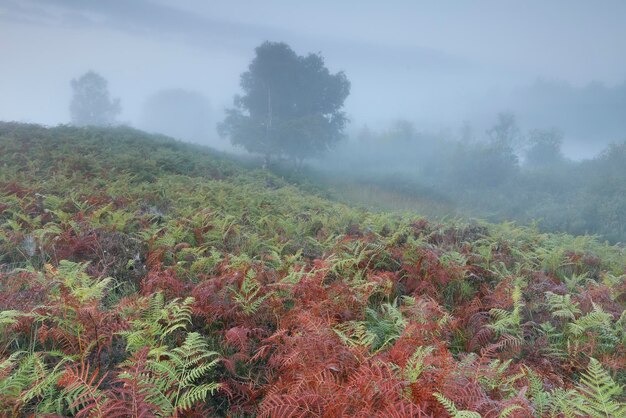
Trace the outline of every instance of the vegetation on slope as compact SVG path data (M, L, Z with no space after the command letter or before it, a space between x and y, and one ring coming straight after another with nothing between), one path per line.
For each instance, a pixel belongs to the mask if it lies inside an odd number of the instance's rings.
M552 130L532 130L524 134L513 125L507 129L519 132L511 139L494 141L489 135L473 138L458 138L449 133L435 134L417 131L409 122L399 121L391 130L377 133L367 130L341 145L317 164L319 170L310 170L305 177L315 177L318 183L323 182L335 189L338 199L365 205L369 208L387 210L408 209L434 217L461 215L498 222L514 220L523 224L537 223L543 232L567 232L575 235L594 234L613 243L626 242L626 142L622 139L591 159L576 161L566 159L561 153L559 132ZM495 129L508 131L497 125L485 134Z
M2 122L0 129L0 409L6 415L64 416L447 416L521 417L532 416L625 416L626 406L622 387L626 382L626 254L622 248L609 246L589 237L547 234L509 224L438 224L416 217L361 211L305 193L266 172L249 171L209 151L125 128L48 128Z

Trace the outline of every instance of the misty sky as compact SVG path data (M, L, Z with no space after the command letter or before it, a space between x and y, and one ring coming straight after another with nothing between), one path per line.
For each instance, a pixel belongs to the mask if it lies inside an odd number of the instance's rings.
M217 118L238 91L239 76L253 57L253 48L266 40L288 42L298 53L321 52L332 71L344 70L352 83L352 92L345 106L355 126L376 126L398 118L411 119L425 129L455 128L465 120L483 121L514 103L516 93L539 78L566 82L577 88L596 80L610 87L622 85L626 79L626 1L493 1L305 1L100 0L0 0L0 120L14 120L53 124L69 122L70 80L91 68L109 80L111 93L122 100L122 120L137 126L145 98L164 88L181 88L198 91L209 99Z

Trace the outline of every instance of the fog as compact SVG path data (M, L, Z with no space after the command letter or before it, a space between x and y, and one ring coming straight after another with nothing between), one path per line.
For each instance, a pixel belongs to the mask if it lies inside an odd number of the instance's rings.
M626 285L626 0L0 0L0 417L271 417L507 417L626 417Z
M145 129L163 130L162 126L146 126L145 102L161 90L180 89L204 96L211 107L211 124L219 121L239 89L239 77L254 55L254 48L266 40L287 42L297 53L320 52L331 71L344 70L353 87L345 105L354 132L364 126L383 129L398 119L410 120L422 131L458 130L468 120L479 134L492 125L499 111L515 112L519 125L525 129L557 127L565 134L564 151L573 159L593 155L612 142L622 140L626 134L626 54L622 53L626 36L626 3L618 0L593 3L584 1L466 2L340 2L240 1L222 2L188 1L2 0L0 4L0 45L3 63L0 67L0 120L28 121L52 125L69 122L70 80L91 69L107 78L112 96L121 98L121 122ZM185 138L223 148L229 145L209 128L205 138Z

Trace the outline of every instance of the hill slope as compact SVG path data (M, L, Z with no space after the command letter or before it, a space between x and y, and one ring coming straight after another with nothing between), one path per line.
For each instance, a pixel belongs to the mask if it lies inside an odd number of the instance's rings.
M0 410L4 414L82 416L260 415L265 416L475 416L470 411L487 416L619 416L626 411L620 384L626 383L626 255L623 249L598 243L593 238L543 234L508 224L434 224L422 218L364 212L308 194L265 172L248 170L211 151L129 129L52 128L0 122Z

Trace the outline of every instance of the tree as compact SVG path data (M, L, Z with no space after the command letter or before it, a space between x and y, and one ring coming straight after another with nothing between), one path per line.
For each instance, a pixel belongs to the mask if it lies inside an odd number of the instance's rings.
M462 124L461 128L460 129L460 141L463 143L470 143L474 142L475 138L474 130L471 124L468 120L465 120Z
M392 125L387 134L390 140L393 141L408 144L415 142L418 135L417 131L413 123L407 120L401 119L394 121Z
M520 146L521 142L521 132L516 122L515 114L504 112L498 114L496 124L487 131L487 134L491 142L492 146L503 149L507 149L514 153L516 148Z
M119 99L111 99L108 90L108 84L105 78L93 71L89 71L77 79L73 79L71 83L73 94L72 100L70 105L71 119L73 124L81 126L106 126L114 124L116 116L121 112L121 108Z
M180 89L167 89L158 92L148 98L143 106L142 125L148 130L154 131L180 139L198 142L206 142L210 131L210 124L211 106L205 96L197 92Z
M255 49L256 55L249 66L248 71L241 75L240 85L244 92L243 96L234 96L234 108L227 110L227 118L217 127L220 135L228 137L234 145L242 146L250 152L264 155L267 163L271 155L288 157L300 163L306 158L322 154L342 138L347 119L345 113L341 110L350 90L350 82L342 71L332 75L325 66L323 57L318 53L300 57L285 43L266 42Z
M528 135L528 143L529 147L526 151L526 157L525 161L527 165L535 167L544 166L560 162L564 159L561 150L561 146L563 142L563 134L556 129L534 129Z
M490 141L482 151L481 159L484 173L488 176L487 184L492 185L497 185L509 178L517 172L519 160L516 152L522 144L522 134L516 122L515 115L511 113L499 113L496 124L487 131Z

